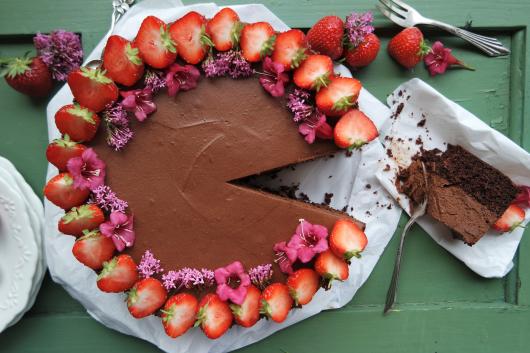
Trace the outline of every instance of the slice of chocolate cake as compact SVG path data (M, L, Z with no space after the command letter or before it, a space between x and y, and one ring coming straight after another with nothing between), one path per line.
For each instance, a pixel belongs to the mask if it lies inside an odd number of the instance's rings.
M416 204L422 201L426 192L428 199L427 214L449 227L457 237L461 238L467 245L473 245L484 235L508 207L517 194L517 188L507 176L459 146L449 145L445 153L438 150L423 151L414 157L410 166L399 173L397 181L398 190L408 196ZM426 188L421 162L425 164L427 172L427 184Z

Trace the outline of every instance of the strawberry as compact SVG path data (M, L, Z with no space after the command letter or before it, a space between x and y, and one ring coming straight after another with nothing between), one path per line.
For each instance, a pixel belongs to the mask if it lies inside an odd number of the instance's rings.
M236 322L240 325L244 327L251 327L259 320L260 312L259 305L260 307L260 299L261 293L259 289L252 285L250 285L247 290L247 294L244 301L241 305L231 304L230 307L234 316Z
M417 27L409 27L400 32L390 40L387 47L389 55L395 59L401 65L408 69L412 68L422 60L422 57L431 49L425 44L422 33Z
M169 298L166 302L163 309L161 311L162 322L167 335L173 338L183 335L186 331L194 325L198 311L199 303L197 299L192 294L186 293L179 293Z
M196 321L194 327L200 326L207 337L211 339L216 339L223 335L230 327L232 325L233 317L232 313L228 304L220 299L217 294L209 293L203 297L199 304L199 309Z
M91 69L83 67L70 73L67 80L69 86L75 99L79 104L96 112L100 112L108 105L117 100L119 91L117 87L111 79L107 77L105 72L98 68L96 69Z
M499 219L495 223L492 227L496 230L502 232L512 232L515 228L519 227L525 218L525 211L520 207L514 204L511 204Z
M301 30L296 29L292 29L285 32L283 32L277 35L273 52L272 57L273 62L277 62L283 64L286 70L297 68L306 58L307 46L305 35Z
M284 283L273 283L264 289L261 296L260 303L260 312L277 323L283 322L287 317L289 312L293 305L293 300L289 293L289 288Z
M349 275L349 271L348 264L342 259L336 256L332 251L328 249L318 255L314 265L317 273L325 279L325 288L329 289L332 280L336 280L343 281L347 279Z
M167 298L167 292L162 283L157 279L150 277L151 278L146 278L139 281L129 290L127 300L128 309L132 316L138 319L143 318L155 313L165 302Z
M102 210L97 206L93 204L86 204L81 206L73 208L68 212L59 220L58 227L59 231L64 234L76 236L77 237L83 235L84 229L89 231L98 228L100 224L104 222L105 218Z
M78 261L92 269L97 270L101 269L104 263L112 258L116 249L112 240L108 237L104 236L97 230L85 231L83 236L76 240L72 249L72 252L74 256Z
M350 219L340 219L335 223L329 238L329 245L331 250L335 255L347 261L354 257L361 258L361 253L365 248L368 242L368 240L364 232Z
M97 114L90 110L77 104L70 104L62 107L55 113L55 123L60 132L65 135L68 135L72 140L80 142L85 141L89 141L93 139L96 133L100 123L100 119Z
M209 20L206 26L206 31L213 43L217 51L227 51L237 46L238 45L241 32L243 26L239 19L239 17L235 11L228 7L226 7L217 12L213 18Z
M330 81L330 78L333 74L333 63L329 56L323 55L309 55L305 61L293 72L293 80L294 82L299 88L320 90L320 88L327 86Z
M307 268L303 268L296 271L289 276L287 280L287 284L291 296L294 300L296 306L301 305L305 305L310 302L320 286L320 277L314 270Z
M53 87L52 75L44 62L38 57L30 58L26 56L25 57L8 59L0 61L0 75L5 77L6 82L14 89L19 92L32 97L45 97L50 93Z
M79 157L86 150L86 146L78 143L71 140L68 134L66 134L60 139L56 139L51 142L48 146L46 150L46 156L47 160L61 171L65 171L67 162L70 158Z
M67 210L73 207L82 205L85 202L89 195L90 191L89 189L78 189L73 186L73 177L68 173L60 173L48 181L44 188L44 194L49 201L61 208Z
M357 46L346 50L345 58L347 64L353 68L359 68L367 66L376 59L380 48L380 40L375 34L371 33L366 35L362 42Z
M344 23L342 19L336 16L326 16L319 20L307 33L307 39L309 46L313 51L324 55L328 55L332 60L337 60L342 56L343 50Z
M332 77L329 84L325 87L318 91L315 98L317 107L325 114L328 116L335 117L343 115L346 112L356 103L362 86L358 80L347 77Z
M242 52L242 56L249 62L258 62L263 58L272 52L276 38L274 30L270 24L266 22L258 22L256 23L248 24L243 27L240 38L240 44Z
M109 78L116 82L125 86L132 86L143 76L144 70L144 64L139 55L139 50L135 44L118 35L113 35L108 38L103 54L103 67L106 71Z
M365 144L377 138L379 134L377 129L371 119L367 117L364 113L356 109L355 109L348 112L341 117L337 123L334 130L334 140L337 147L350 149L359 148Z
M104 292L115 293L127 291L138 281L138 274L137 267L131 256L125 254L121 254L111 259L110 261L104 262L102 271L98 274L97 285L100 290Z
M141 57L145 63L156 69L162 69L167 67L174 62L177 56L177 50L175 42L171 38L167 29L167 25L161 20L154 16L148 16L143 20L134 42L135 46L139 49Z
M197 64L203 60L209 47L214 45L205 32L206 25L206 21L205 17L194 11L191 11L173 23L168 30L171 38L176 44L179 52L179 56L188 63L193 65Z

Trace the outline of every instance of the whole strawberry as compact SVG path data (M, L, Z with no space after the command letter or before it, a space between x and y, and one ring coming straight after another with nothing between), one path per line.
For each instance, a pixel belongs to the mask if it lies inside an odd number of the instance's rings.
M428 53L430 49L424 41L422 32L417 27L410 27L404 29L390 40L387 47L389 55L397 61L402 66L409 69L417 65L422 59L424 55Z
M336 16L327 16L320 19L307 33L307 40L310 48L314 51L321 54L329 56L333 61L341 57L343 52L343 48L342 44L344 32L344 23L342 19Z
M380 47L380 39L374 34L372 33L367 35L359 45L350 49L347 48L345 55L345 59L348 65L355 69L360 68L367 66L375 60L378 54Z
M44 97L48 95L52 89L53 83L51 74L45 63L38 57L30 58L26 57L14 58L0 61L1 69L0 74L5 77L6 82L14 89L26 95L33 97Z

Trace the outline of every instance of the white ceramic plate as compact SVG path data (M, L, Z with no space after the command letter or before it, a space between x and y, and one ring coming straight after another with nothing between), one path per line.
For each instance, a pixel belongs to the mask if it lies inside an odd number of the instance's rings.
M25 310L32 290L33 279L37 269L40 250L35 238L26 207L22 195L14 190L4 179L0 177L0 332L12 323L13 319L17 318L21 312Z
M42 283L46 270L46 262L44 254L44 244L42 235L44 214L42 202L12 163L8 160L0 156L0 178L4 177L4 180L18 192L19 190L27 209L30 221L34 234L37 245L39 248L39 259L32 283L29 300L25 308L8 326L13 325L19 321L25 313L32 307L34 303Z

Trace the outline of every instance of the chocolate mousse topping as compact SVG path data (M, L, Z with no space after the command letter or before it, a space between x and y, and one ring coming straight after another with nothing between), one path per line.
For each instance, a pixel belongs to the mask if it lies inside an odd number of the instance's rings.
M100 133L94 147L107 165L107 182L120 198L127 200L135 221L136 243L128 251L137 262L146 249L150 249L160 261L164 270L176 270L187 267L216 269L237 260L241 261L247 269L260 264L274 263L273 245L277 242L288 240L293 234L300 218L331 228L338 218L348 216L343 213L257 190L231 181L251 175L328 155L336 151L336 147L328 141L308 145L300 135L284 103L268 95L256 79L231 80L222 78L213 80L203 78L197 88L170 98L163 92L156 96L157 111L142 123L135 123L135 137L122 152L114 152L105 143ZM275 279L282 279L278 266L274 264Z
M510 179L495 168L476 157L461 147L449 144L447 150L443 153L439 150L423 151L413 158L411 165L399 173L397 181L398 190L408 196L417 204L421 202L427 192L428 202L427 213L453 230L456 236L460 238L469 245L473 245L488 231L491 226L505 211L517 194L517 188ZM426 165L428 187L426 189L421 162Z

